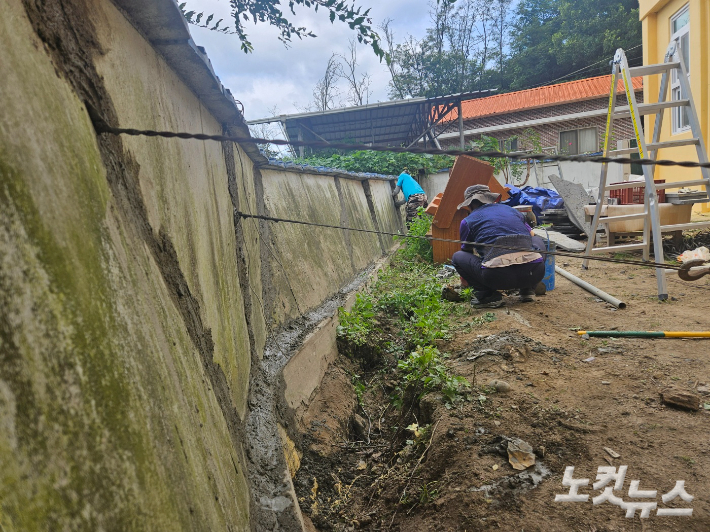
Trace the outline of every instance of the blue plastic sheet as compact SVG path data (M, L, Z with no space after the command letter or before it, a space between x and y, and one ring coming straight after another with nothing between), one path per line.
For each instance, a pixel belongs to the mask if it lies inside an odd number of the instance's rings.
M555 191L550 189L527 186L520 188L506 183L505 187L509 189L510 198L502 203L510 206L523 205L531 205L535 215L539 216L541 212L550 209L560 209L564 208L564 201L560 195Z

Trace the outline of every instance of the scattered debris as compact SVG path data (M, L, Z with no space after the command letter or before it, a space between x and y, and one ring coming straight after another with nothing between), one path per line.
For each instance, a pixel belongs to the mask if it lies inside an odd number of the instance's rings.
M704 394L709 394L710 392L710 386L706 385L700 385L696 388L697 392Z
M677 258L679 262L686 262L692 260L701 259L705 262L710 261L710 251L707 247L703 246L693 250L687 250L678 256Z
M364 460L360 460L357 465L356 468L358 470L365 470L367 467L367 465L365 461Z
M698 396L689 392L670 389L659 393L660 399L662 403L672 407L694 411L699 409L700 405L700 401Z
M504 477L492 483L478 487L472 487L467 491L474 492L483 492L487 498L497 491L503 491L507 494L512 492L513 495L517 495L534 488L538 486L543 480L551 475L551 471L541 463L537 462L533 468L514 475Z
M500 393L507 393L511 391L512 387L506 381L494 379L489 382L487 386L494 389Z
M487 356L506 356L501 352L494 349L484 349L471 356L467 357L467 361L474 361L482 357Z
M621 455L610 448L608 447L603 447L604 451L605 451L613 458L620 458Z
M604 385L609 385L612 383L609 381L601 381L601 384Z
M523 440L518 438L513 438L508 441L507 449L509 462L514 469L519 470L524 470L534 465L535 463L535 457L532 446Z
M583 185L565 180L555 175L549 175L549 179L553 186L564 200L565 209L571 222L579 229L587 235L591 232L591 224L587 222L584 210L585 206L596 202L594 197L587 193Z
M586 362L588 363L593 361L597 358L593 357L589 357L589 358L582 360L582 362Z
M578 241L574 240L559 232L545 229L535 228L533 231L534 235L539 236L544 239L548 239L557 245L562 250L574 252L581 252L585 250L585 245Z
M442 299L453 302L459 302L463 301L463 298L457 289L449 285L447 285L442 288Z
M599 354L611 354L623 352L621 351L623 350L617 347L599 347L601 348L597 348L598 355Z
M444 265L436 274L436 278L441 280L453 277L456 273L456 269L452 266L448 265Z

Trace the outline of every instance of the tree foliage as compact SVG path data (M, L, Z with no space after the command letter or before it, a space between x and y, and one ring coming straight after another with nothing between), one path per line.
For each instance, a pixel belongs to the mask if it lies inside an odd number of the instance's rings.
M286 45L290 45L292 38L317 37L305 27L296 25L290 20L290 16L295 16L295 6L313 8L316 12L320 9L327 10L332 24L337 20L346 24L355 31L358 42L370 45L376 55L382 59L385 51L380 47L379 35L372 29L372 21L369 17L370 10L348 4L347 0L288 0L288 8L290 15L284 13L281 6L281 0L229 0L232 27L223 24L223 18L213 22L215 17L188 7L186 2L180 4L180 8L189 23L215 31L236 34L241 41L241 49L246 53L251 52L253 47L245 30L245 23L249 22L270 24L279 30L279 39Z
M611 59L616 49L621 47L627 50L641 44L641 30L637 0L522 0L518 6L511 28L510 55L507 65L508 88L514 90L546 83L580 69L576 79L610 72L605 59Z
M458 0L432 3L430 14L431 24L423 39L409 36L398 42L391 28L391 19L381 25L385 46L391 58L388 67L391 75L390 96L396 98L419 96L435 96L481 89L518 90L548 83L558 78L577 79L607 73L606 60L612 58L617 48L629 49L641 44L641 30L637 0L521 0L516 6L509 0ZM641 58L630 57L632 65Z
M386 175L397 175L404 171L415 174L419 172L430 174L442 169L450 167L453 163L453 157L445 156L437 156L407 153L360 151L355 151L344 154L312 155L307 157L294 159L294 163L335 168L347 171L376 173Z

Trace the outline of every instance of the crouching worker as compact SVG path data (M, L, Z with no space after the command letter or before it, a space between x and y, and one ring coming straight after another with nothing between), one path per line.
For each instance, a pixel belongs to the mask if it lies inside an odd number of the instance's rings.
M523 215L511 207L498 203L500 195L492 192L486 185L476 185L467 188L464 194L464 201L457 207L470 209L470 213L460 224L460 239L469 242L510 246L511 249L477 246L475 250L471 244L462 244L462 250L453 255L452 262L458 273L474 291L474 297L470 303L477 308L496 308L503 305L501 290L519 289L521 302L530 302L534 300L534 287L544 278L544 257L535 251L515 251L515 249L534 250L544 250L544 242L541 238L531 236L531 229L526 223Z
M426 208L428 204L427 196L421 186L406 172L402 172L399 176L396 186L392 193L393 198L396 198L400 191L403 193L404 199L399 201L395 201L395 206L398 207L406 203L406 220L407 226L415 218L419 207Z

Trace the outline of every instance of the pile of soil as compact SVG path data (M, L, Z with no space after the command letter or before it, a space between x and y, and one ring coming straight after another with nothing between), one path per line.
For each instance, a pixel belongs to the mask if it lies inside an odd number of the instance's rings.
M397 358L383 350L380 362L363 364L342 354L329 370L316 395L301 441L302 461L293 481L306 521L317 530L469 531L486 530L564 531L710 530L708 427L710 420L710 371L707 340L655 339L581 339L576 330L707 330L710 323L710 281L707 277L690 284L670 277L670 300L662 303L656 299L655 270L608 263L583 272L580 261L571 258L564 268L627 302L626 310L616 310L558 276L556 289L528 304L518 303L516 297L506 297L506 307L495 310L495 321L467 328L462 326L450 341L438 340L438 349L451 355L445 362L452 373L466 377L472 385L470 398L447 409L441 397L434 393L395 409L390 400L398 385ZM640 480L640 490L657 490L658 507L693 507L692 517L662 517L652 511L648 519L626 518L624 509L607 502L595 506L591 499L602 492L591 488L600 467L628 465L624 488L613 493L627 502L630 481ZM561 480L567 466L575 466L574 478L591 479L578 493L590 495L587 502L555 502L555 495L568 493ZM663 405L658 393L669 388L691 393L700 398L700 409L692 412ZM507 442L519 439L531 446L536 464L523 471L512 469ZM660 499L683 479L686 491L695 497L691 504L678 499L666 505ZM463 323L482 312L471 310L456 320ZM382 328L378 341L389 335L397 339L397 331Z

